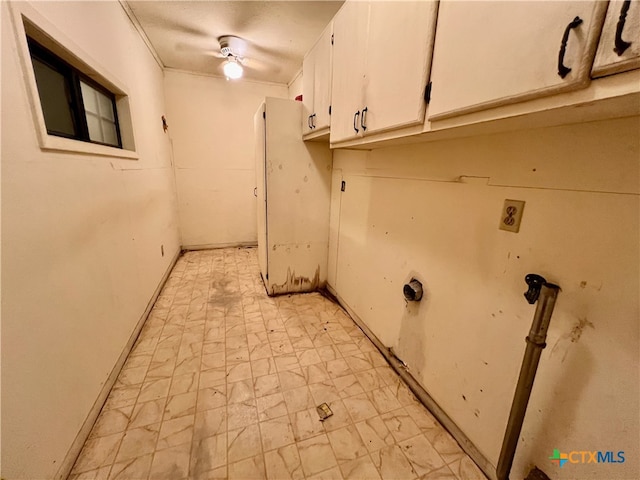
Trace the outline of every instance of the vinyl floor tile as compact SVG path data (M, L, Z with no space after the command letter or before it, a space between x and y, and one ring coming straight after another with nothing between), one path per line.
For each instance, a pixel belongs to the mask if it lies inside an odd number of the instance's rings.
M260 278L256 248L228 248L187 252L176 263L137 340L70 475L69 480L116 480L311 479L433 479L486 480L478 467L468 458L449 434L419 402L359 328L340 307L317 293L267 297ZM322 422L315 407L326 402L334 414Z

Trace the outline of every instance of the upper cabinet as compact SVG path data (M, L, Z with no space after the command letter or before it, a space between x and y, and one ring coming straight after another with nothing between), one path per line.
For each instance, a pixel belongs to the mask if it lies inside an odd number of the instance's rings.
M332 60L332 43L333 23L330 23L325 29L313 48L308 52L303 61L303 109L302 130L304 138L313 138L328 133L330 124Z
M330 142L345 140L357 137L360 131L359 115L356 119L356 111L360 110L364 101L364 91L363 87L365 71L365 56L366 52L369 6L367 2L348 1L343 5L334 18L333 70L332 85L332 112Z
M314 110L315 59L313 54L313 50L309 51L303 59L302 96L302 101L303 105L302 112L302 133L303 137L313 132L312 121Z
M442 2L439 13L432 72L432 92L428 118L432 121L587 87L590 79L591 68L608 3L600 1L581 1L565 2L535 1L529 2Z
M594 78L630 70L640 68L640 1L622 0L612 0L609 4L603 29L597 51L592 74Z
M506 1L501 0L453 1L410 0L406 1L346 0L321 38L304 60L304 93L303 136L305 140L328 134L331 148L372 148L429 138L434 139L529 127L561 124L637 115L640 95L640 0Z
M334 34L331 135L329 140L333 144L363 136L408 126L423 124L426 105L425 96L429 77L438 5L435 1L385 2L347 1L334 19Z

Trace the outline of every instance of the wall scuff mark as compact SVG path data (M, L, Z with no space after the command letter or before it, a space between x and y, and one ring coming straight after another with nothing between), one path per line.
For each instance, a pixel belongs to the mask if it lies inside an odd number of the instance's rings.
M562 364L567 356L569 349L568 350L569 343L576 343L580 339L585 328L588 327L595 329L595 325L586 318L579 318L577 323L574 326L571 331L564 334L556 341L550 355L551 358L556 352L564 348L564 354L561 361Z
M397 360L400 365L400 367L407 371L409 370L409 368L408 364L398 357L391 346L388 349L390 355Z
M282 284L275 284L271 286L271 295L279 295L288 293L303 292L309 292L317 290L320 285L320 266L318 265L312 278L301 276L296 276L295 271L292 271L288 266L286 281Z

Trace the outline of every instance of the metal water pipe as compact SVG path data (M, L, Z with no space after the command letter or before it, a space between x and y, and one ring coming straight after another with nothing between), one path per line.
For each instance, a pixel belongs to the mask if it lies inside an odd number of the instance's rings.
M524 278L529 288L524 295L529 303L533 304L537 302L537 306L529 334L526 338L526 348L504 437L496 473L498 480L508 480L523 423L542 351L546 346L545 342L550 321L560 287L545 280L541 275L529 274Z

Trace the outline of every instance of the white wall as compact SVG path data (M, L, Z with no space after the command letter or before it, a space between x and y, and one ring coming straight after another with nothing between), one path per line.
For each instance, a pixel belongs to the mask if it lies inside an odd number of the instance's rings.
M0 6L2 14L2 368L2 477L8 480L53 478L164 274L179 249L176 206L168 137L162 131L160 116L164 113L163 74L118 2L42 2L33 4L39 15L116 77L127 88L139 160L42 151L39 147L7 3Z
M259 83L240 80L235 82L216 77L206 76L168 70L165 74L165 90L170 137L172 142L178 196L180 225L183 247L218 246L241 244L255 244L257 240L256 225L256 207L254 194L255 180L255 154L253 140L253 116L266 96L287 98L287 85Z
M288 88L288 99L295 99L299 95L303 95L303 72L301 69L289 83Z
M514 480L523 478L534 463L555 479L637 478L639 467L639 395L638 391L639 339L639 204L640 122L638 117L361 152L334 150L334 183L329 281L343 299L387 346L393 347L422 385L491 462L496 464L535 306L525 303L525 274L538 273L562 287L549 331L511 476ZM555 447L566 453L575 450L626 451L626 463L553 466L548 459ZM502 203L506 198L526 201L520 234L498 230ZM401 286L414 275L425 284L425 299L419 304L405 305ZM339 194L340 174L346 182L346 192ZM462 176L489 177L482 179L458 179Z

